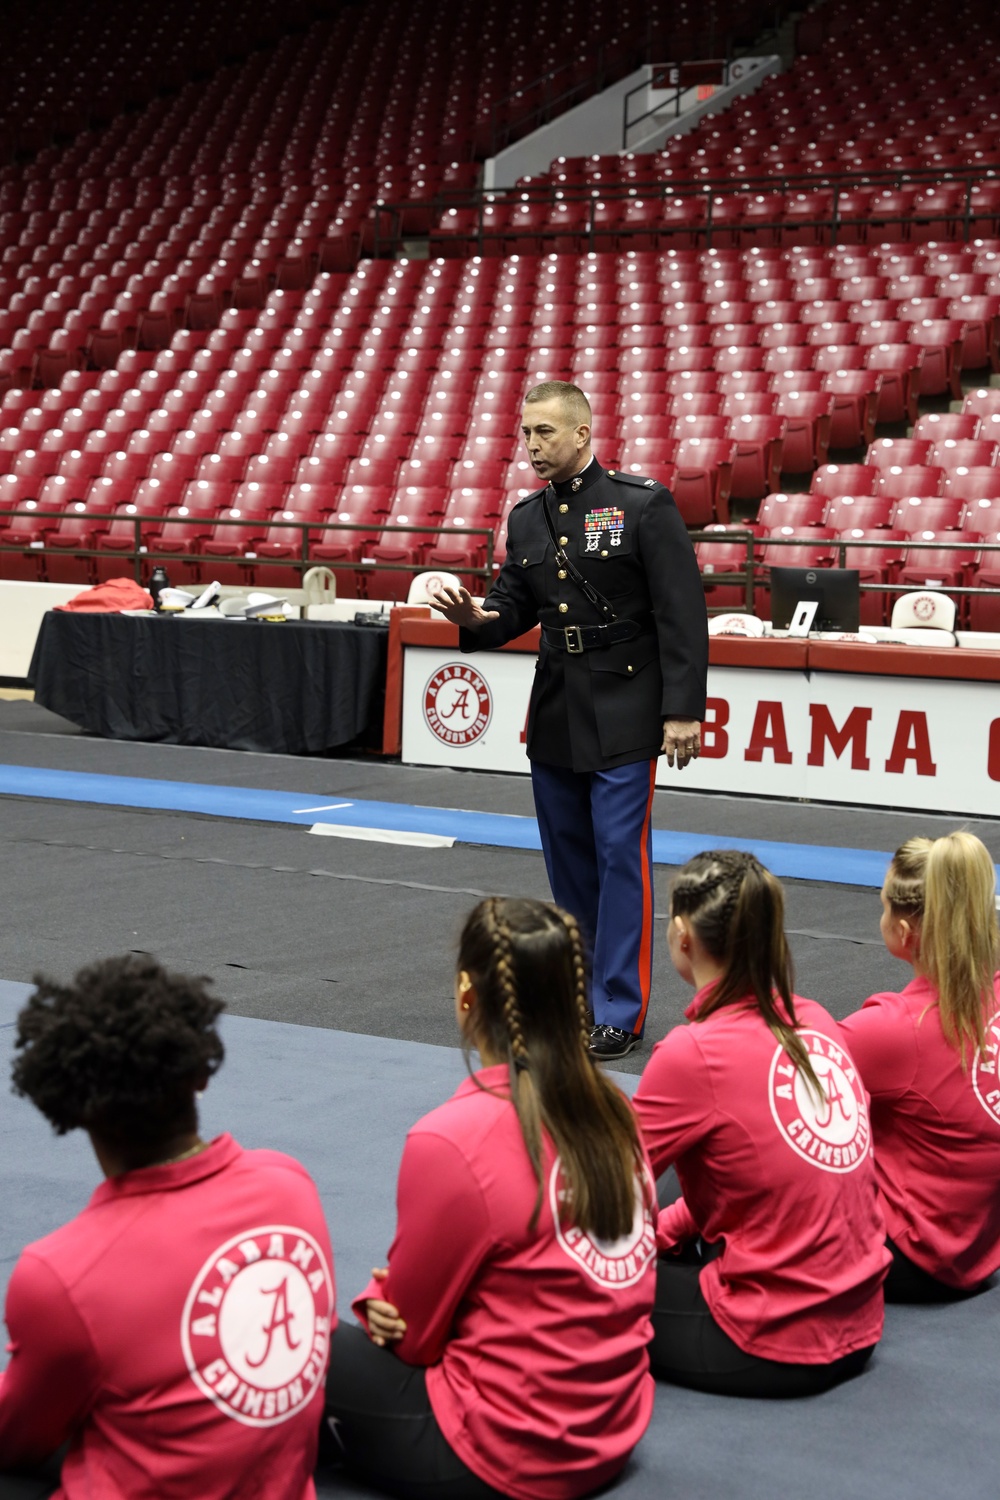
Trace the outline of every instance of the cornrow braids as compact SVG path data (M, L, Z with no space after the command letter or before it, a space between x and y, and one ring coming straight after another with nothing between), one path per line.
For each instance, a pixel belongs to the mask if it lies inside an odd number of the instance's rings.
M591 1013L587 990L585 949L579 925L574 917L566 911L561 911L562 920L569 936L573 963L575 994L580 1023L580 1033L582 1046L589 1056L589 1042L591 1026Z
M630 1104L590 1055L586 948L576 919L553 905L523 898L486 898L468 915L459 941L458 968L473 977L477 995L471 1026L463 1029L465 1039L493 1060L508 1059L509 1096L494 1080L474 1078L480 1088L512 1103L537 1190L528 1228L536 1229L546 1200L546 1184L557 1167L561 1174L558 1212L563 1222L611 1241L632 1229L637 1202L653 1204L636 1123Z
M496 973L502 997L503 1016L507 1032L509 1049L515 1068L519 1069L528 1066L528 1051L523 1032L523 1024L518 1003L514 961L510 930L503 916L499 899L493 897L489 903L487 917L491 927L496 957Z
M738 900L743 881L754 860L752 856L742 851L724 850L695 858L710 860L716 867L714 874L704 869L691 870L687 866L678 877L673 890L673 913L677 914L700 910L711 896L724 889L725 893L719 905L713 908L713 916L722 930L727 929Z

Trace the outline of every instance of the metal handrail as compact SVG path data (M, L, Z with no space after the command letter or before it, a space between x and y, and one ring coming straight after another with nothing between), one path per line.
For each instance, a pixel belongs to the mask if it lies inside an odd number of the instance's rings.
M944 542L939 537L930 542L898 538L883 540L869 537L859 540L840 538L817 538L807 532L793 537L762 537L755 532L735 527L729 531L703 530L688 532L692 542L742 542L746 545L747 561L745 569L712 573L701 572L703 587L745 585L745 611L752 612L756 585L766 581L766 575L755 567L755 546L780 547L827 544L831 550L837 549L839 567L845 567L847 552L853 549L874 547L879 550L933 551L1000 552L1000 542ZM908 583L859 583L859 591L888 595L906 593L931 586ZM955 596L1000 596L1000 588L949 584L942 591ZM709 606L709 613L733 612L731 606ZM817 571L822 571L822 565L817 565Z
M477 567L462 565L462 574L491 579L494 571L495 531L489 527L455 526L397 523L358 523L290 520L276 519L264 522L262 529L280 528L301 533L302 551L301 558L266 558L253 553L235 553L211 559L218 564L249 563L255 567L296 567L304 571L310 564L309 539L319 531L378 532L380 538L397 533L425 533L435 536L483 537L486 553L484 565ZM53 554L60 557L101 558L118 557L132 561L136 581L141 582L142 562L194 562L205 554L174 552L141 545L142 526L187 520L176 516L144 514L131 517L109 516L107 511L56 511L14 508L0 513L0 517L22 516L37 519L91 519L104 521L128 519L133 525L134 543L132 549L103 549L96 547L49 548L45 543L0 543L0 555L10 553L22 556ZM360 559L343 566L370 572L414 571L413 564L383 562L372 559ZM211 517L210 522L213 529L218 526L245 527L252 523L241 517Z
M481 567L461 566L463 575L491 580L494 572L494 534L493 528L398 524L336 523L270 520L265 525L300 532L302 540L302 558L264 558L251 553L225 555L212 559L219 564L250 562L255 568L295 567L304 572L310 564L309 536L320 530L379 532L380 536L415 532L436 535L483 536L486 548L486 561ZM754 550L757 545L787 547L820 543L807 531L799 536L762 538L752 530L735 527L725 531L689 530L691 542L744 542L748 560L745 569L701 574L703 588L744 584L744 611L752 614L756 587L765 580L755 565ZM205 554L172 552L141 546L141 526L179 519L171 516L142 515L130 518L135 528L133 550L115 549L114 553L95 547L49 549L46 545L0 543L0 555L9 553L24 556L52 551L57 555L81 558L117 556L132 561L136 582L141 582L142 562L191 563ZM866 538L860 541L841 538L821 539L837 550L839 566L846 566L847 551L861 547L880 549L981 552L1000 552L1000 542L953 542ZM369 573L414 571L413 564L360 559L343 565ZM920 585L893 583L859 583L859 591L890 595L911 592ZM949 584L943 591L954 596L999 596L1000 588ZM60 520L66 517L66 511L20 510L15 508L0 515ZM212 526L247 526L245 518L213 518ZM108 512L72 512L79 519L109 520ZM732 612L732 606L708 606L708 614Z
M715 200L765 193L779 195L801 190L811 192L832 190L833 200L830 215L794 220L758 220L723 226L723 231L750 235L777 230L829 229L834 244L841 228L862 225L871 228L928 222L963 225L967 241L977 212L971 198L976 183L1000 180L1000 160L993 164L964 168L911 168L858 172L830 170L820 174L790 173L707 179L696 178L600 185L553 183L441 195L429 200L380 201L373 206L373 254L376 258L395 255L404 237L403 220L406 212L421 211L442 214L449 209L477 211L476 228L455 236L443 230L440 222L428 232L430 248L461 238L474 238L479 247L496 240L518 238L519 230L506 228L493 231L485 226L485 211L495 205L548 204L588 204L587 226L525 229L521 237L543 240L585 235L589 249L595 249L595 236L620 238L653 232L666 237L676 234L704 235L706 248L710 249L715 225ZM962 185L966 192L961 210L928 209L896 214L842 214L840 205L843 194L863 188ZM598 204L692 198L705 199L705 220L695 223L602 226L594 222Z

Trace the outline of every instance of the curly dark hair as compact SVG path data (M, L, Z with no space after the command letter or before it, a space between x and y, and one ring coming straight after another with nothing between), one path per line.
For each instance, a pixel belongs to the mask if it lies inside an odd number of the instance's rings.
M225 1003L208 993L209 979L170 973L147 955L127 955L106 959L81 969L68 987L36 975L36 989L18 1015L12 1091L30 1099L61 1135L80 1126L122 1145L154 1144L195 1120L194 1094L221 1065L225 1052L215 1025Z

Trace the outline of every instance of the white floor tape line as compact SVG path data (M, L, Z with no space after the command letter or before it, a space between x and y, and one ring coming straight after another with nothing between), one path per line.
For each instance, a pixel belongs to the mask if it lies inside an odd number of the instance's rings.
M450 848L457 842L454 837L427 833L326 823L316 823L310 827L309 832L317 835L429 848Z

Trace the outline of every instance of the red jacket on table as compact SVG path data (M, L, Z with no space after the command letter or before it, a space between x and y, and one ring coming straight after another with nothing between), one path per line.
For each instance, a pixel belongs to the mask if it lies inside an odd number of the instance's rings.
M390 1250L388 1281L373 1281L353 1306L363 1321L367 1298L382 1298L398 1307L408 1329L395 1351L406 1363L427 1367L428 1398L442 1433L465 1465L488 1484L524 1500L567 1500L596 1488L616 1475L649 1424L654 1390L646 1351L655 1287L655 1227L651 1211L638 1201L634 1229L612 1246L558 1223L558 1160L548 1148L544 1157L544 1192L537 1227L528 1228L538 1189L509 1094L507 1067L494 1065L464 1082L449 1101L419 1121L409 1132L398 1175L396 1235Z
M935 987L925 977L917 977L901 993L876 993L841 1025L871 1098L876 1174L890 1238L910 1261L957 1290L973 1288L1000 1267L1000 1084L996 1075L1000 1042L1000 1011L993 1013L985 1054L968 1055L964 1070L960 1050L947 1041L941 1027Z
M70 1500L251 1500L311 1500L330 1331L335 1322L332 1253L316 1188L300 1163L273 1151L245 1151L227 1134L187 1161L130 1172L103 1182L77 1219L25 1249L9 1283L6 1312L12 1357L0 1380L0 1469L37 1461L70 1440L58 1496Z
M700 1271L700 1286L716 1323L746 1353L784 1363L825 1364L877 1343L884 1325L882 1283L889 1261L871 1157L867 1099L836 1021L817 1003L794 996L799 1032L827 1096L820 1107L752 1001L724 1006L698 1022L699 1009L711 990L705 986L685 1012L694 1025L674 1029L655 1047L633 1100L657 1176L674 1163L683 1191L682 1199L660 1211L659 1246L666 1252L698 1234L723 1250Z

